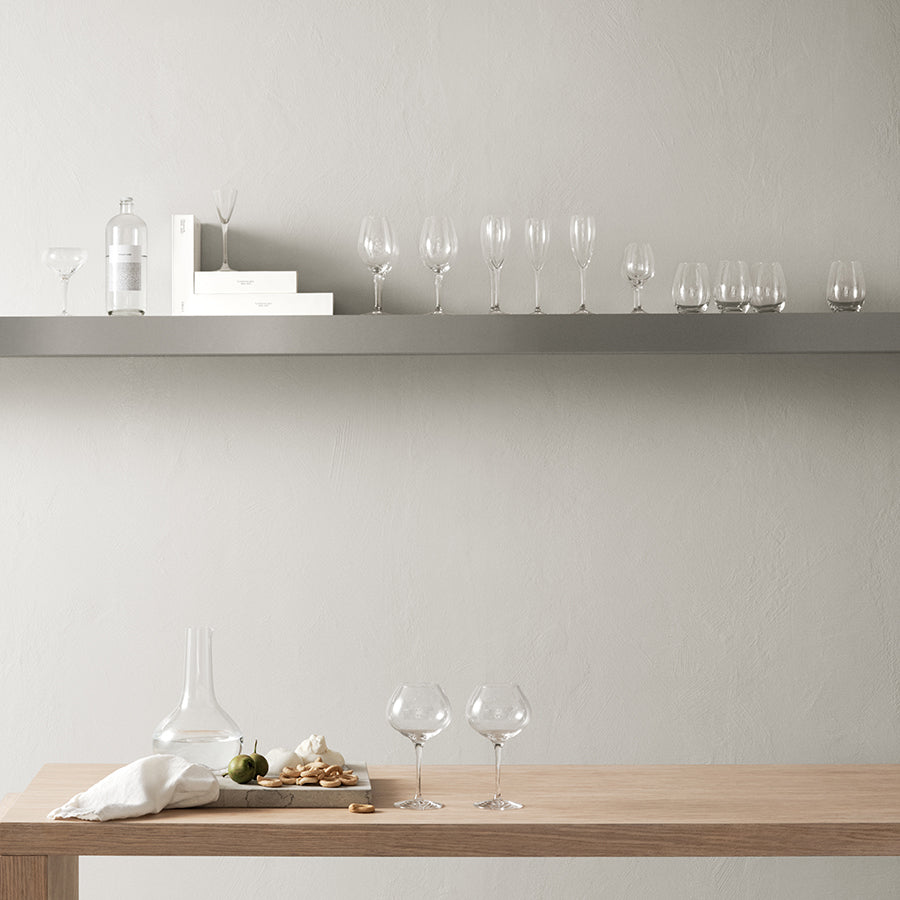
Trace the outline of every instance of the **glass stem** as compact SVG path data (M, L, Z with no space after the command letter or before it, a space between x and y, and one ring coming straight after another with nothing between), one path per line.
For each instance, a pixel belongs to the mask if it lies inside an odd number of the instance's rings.
M222 223L223 260L221 270L231 270L228 261L228 246L227 242L228 228L228 223Z
M540 285L539 274L539 270L535 270L534 275L534 283L535 305L535 312L541 311Z
M69 277L68 275L61 276L62 284L62 308L61 315L68 315L67 306L67 300L69 281Z
M440 292L443 276L441 272L435 272L435 306L434 313L439 314L443 312L440 299Z
M501 799L500 786L501 758L502 744L498 743L494 743L495 759L495 792L494 799L497 800Z
M374 282L375 304L373 312L378 314L382 313L382 290L385 276L381 273L376 272L374 275Z
M586 311L586 296L585 273L585 268L580 266L580 283L581 301L579 309L581 311Z
M633 292L633 311L637 311L641 309L640 288L638 287L634 287Z
M421 779L422 757L422 743L414 741L416 758L416 788L415 799L417 800L421 798Z
M500 312L499 301L499 285L500 269L493 266L491 266L491 293L490 312Z

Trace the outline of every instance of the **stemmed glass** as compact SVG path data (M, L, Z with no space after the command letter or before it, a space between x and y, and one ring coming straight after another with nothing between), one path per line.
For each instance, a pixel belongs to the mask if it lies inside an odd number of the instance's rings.
M395 802L395 807L406 809L424 810L441 808L444 804L423 798L421 792L421 764L423 743L443 731L451 722L451 709L449 700L440 687L434 683L403 683L395 690L388 703L387 718L393 728L410 739L414 743L416 756L416 792L413 799Z
M390 271L398 255L398 245L391 225L386 217L366 216L362 220L358 242L358 252L361 259L373 274L375 303L372 314L382 314L382 290L385 277Z
M780 262L757 264L753 290L750 301L752 308L758 312L779 312L783 310L786 300L786 286L784 274Z
M865 299L866 293L864 277L861 263L857 261L844 262L840 261L833 261L830 268L826 292L826 300L830 308L834 311L860 311Z
M522 804L502 799L500 789L501 754L504 743L521 732L530 721L531 711L528 702L518 685L512 684L483 684L475 690L468 702L466 710L467 721L473 729L491 741L495 752L495 791L494 798L473 804L480 809L501 810L522 808Z
M744 261L720 261L713 290L715 301L718 308L722 313L744 313L748 311L752 295L752 285L748 264Z
M534 284L535 306L533 313L539 315L544 313L541 307L540 282L540 273L546 261L549 243L549 224L545 219L537 218L527 218L525 228L526 250L534 272Z
M227 236L229 223L233 213L237 195L237 190L229 188L220 188L213 191L218 216L222 229L223 255L223 262L219 271L231 271L228 261L228 255Z
M68 284L71 277L84 263L87 258L87 251L81 248L59 247L52 247L42 252L42 262L57 273L61 280L62 304L61 315L68 315L67 304Z
M633 242L626 245L621 269L623 277L630 283L633 289L633 313L646 313L641 304L641 292L647 281L655 275L655 266L653 253L650 244Z
M706 263L690 262L682 262L677 267L672 289L672 295L675 306L678 313L700 313L705 312L708 306L710 295L708 267Z
M570 244L573 255L580 269L581 303L575 314L589 314L586 305L585 273L593 254L596 227L594 217L589 215L572 215L570 222Z
M483 218L481 225L481 245L484 260L489 267L491 280L491 296L489 314L500 314L499 293L500 272L503 265L510 232L509 216L498 216L488 215Z
M440 291L444 273L449 270L456 257L458 249L458 239L452 220L447 217L428 216L425 220L420 237L419 250L422 263L433 272L435 277L435 307L432 314L443 314L440 296Z

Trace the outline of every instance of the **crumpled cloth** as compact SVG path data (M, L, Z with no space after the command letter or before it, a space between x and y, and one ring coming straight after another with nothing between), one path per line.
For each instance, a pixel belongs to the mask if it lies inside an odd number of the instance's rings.
M156 754L135 761L114 771L85 791L75 795L66 803L48 814L47 819L76 818L95 821L134 817L160 812L163 808L181 808L204 805L218 799L220 789L216 777L210 769L177 756L165 754Z

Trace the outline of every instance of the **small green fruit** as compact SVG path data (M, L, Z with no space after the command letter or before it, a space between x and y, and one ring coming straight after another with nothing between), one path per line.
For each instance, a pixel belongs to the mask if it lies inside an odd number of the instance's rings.
M256 770L254 762L250 755L240 754L231 759L228 765L228 774L234 782L241 784L245 784L251 781L256 775Z
M249 755L255 764L255 776L265 776L268 772L268 762L264 756L256 752L257 748L257 740L254 743L253 753Z

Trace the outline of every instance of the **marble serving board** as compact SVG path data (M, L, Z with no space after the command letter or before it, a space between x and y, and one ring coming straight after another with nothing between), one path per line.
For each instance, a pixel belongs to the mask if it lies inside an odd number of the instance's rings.
M227 776L219 777L220 793L218 799L206 806L229 808L341 808L353 803L371 803L372 789L366 763L347 763L346 768L352 769L359 779L357 785L328 788L315 785L289 785L273 788L261 786L255 783L237 784Z

